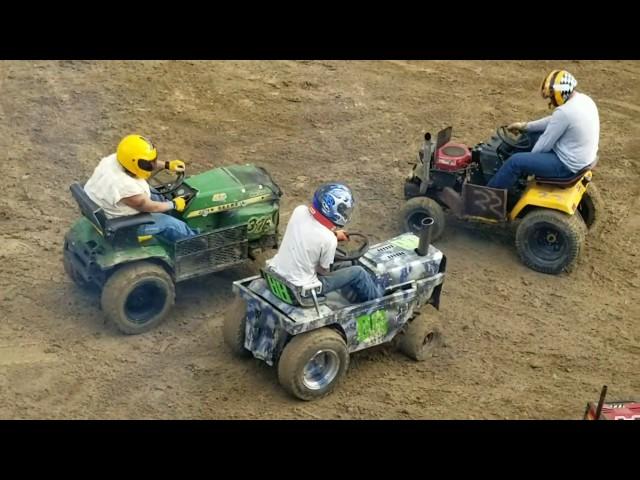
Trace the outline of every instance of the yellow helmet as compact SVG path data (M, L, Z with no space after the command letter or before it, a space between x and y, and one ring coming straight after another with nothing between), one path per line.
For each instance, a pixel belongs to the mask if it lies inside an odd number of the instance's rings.
M118 145L116 155L118 162L128 171L139 178L146 179L150 177L152 172L157 155L156 149L151 142L143 136L134 134L124 137Z
M541 85L541 94L543 98L550 100L549 105L551 107L557 107L564 104L575 89L577 82L575 78L568 72L564 70L554 70L545 77Z

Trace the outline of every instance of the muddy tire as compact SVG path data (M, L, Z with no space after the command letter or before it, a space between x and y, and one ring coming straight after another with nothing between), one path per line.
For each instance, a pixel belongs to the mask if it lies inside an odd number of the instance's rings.
M279 382L285 390L297 398L308 401L323 397L331 392L346 373L349 365L349 353L344 340L340 334L334 330L327 327L300 334L292 338L283 351L278 364L278 374Z
M431 238L432 242L436 241L442 236L445 226L445 216L442 207L433 199L426 197L414 197L407 201L402 209L401 214L404 228L406 232L411 232L417 235L420 231L421 221L426 217L433 217L434 223L431 228Z
M125 334L139 334L147 331L158 325L163 320L174 303L175 297L175 288L171 277L161 266L147 262L138 262L121 267L115 271L106 282L103 289L101 300L102 309L106 316Z
M432 353L442 345L442 335L439 321L430 318L425 314L420 314L408 324L406 330L398 335L396 346L403 354L416 361L423 361L432 355Z
M522 262L530 268L536 271L549 274L558 274L564 270L571 271L584 244L586 226L580 215L569 215L555 210L543 209L536 209L528 213L519 224L516 233L516 247Z
M595 233L599 231L603 223L605 215L604 201L596 185L591 182L587 184L586 191L578 207L579 212L590 233Z
M245 336L246 302L237 296L231 306L226 310L223 322L223 338L225 343L231 350L234 355L241 357L250 357L251 353L244 347Z

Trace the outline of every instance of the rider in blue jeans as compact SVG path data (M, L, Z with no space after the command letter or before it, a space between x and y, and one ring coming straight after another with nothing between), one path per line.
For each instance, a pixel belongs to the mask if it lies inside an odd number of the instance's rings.
M338 241L348 240L346 232L337 227L344 227L350 218L354 203L352 192L345 184L329 183L318 188L314 194L312 206L302 205L295 208L290 218L278 252L268 263L268 267L274 270L296 286L304 286L319 281L323 284L322 292L326 293L340 289L348 300L360 303L380 297L383 293L383 289L377 285L363 267L342 265L333 271L329 271L334 258Z
M85 191L92 201L102 208L108 219L130 216L143 212L150 213L155 223L139 226L138 235L154 235L168 242L173 242L196 235L200 232L179 219L168 214L174 210L180 212L185 208L185 198L177 197L170 202L156 192L152 192L147 180L155 169L165 168L177 172L184 172L185 168L184 162L176 160L158 163L156 149L148 139L139 135L127 135L119 144L116 152L102 159L84 186Z
M521 152L513 154L499 170L486 186L494 188L509 189L522 175L531 175L554 178L568 178L595 161L598 149L599 133L599 117L597 107L590 97L575 90L577 82L571 74L563 70L554 70L542 80L541 93L543 98L548 99L550 108L555 108L552 115L533 122L517 122L507 126L510 131L520 131L526 133L532 141L539 136L530 152Z

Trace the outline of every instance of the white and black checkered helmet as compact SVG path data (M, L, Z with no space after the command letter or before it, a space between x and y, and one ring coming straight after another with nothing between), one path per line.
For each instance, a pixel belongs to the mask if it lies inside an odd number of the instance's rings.
M570 73L565 70L554 70L544 78L541 87L541 93L542 97L550 100L550 106L557 107L564 104L568 99L575 89L577 85L577 81Z

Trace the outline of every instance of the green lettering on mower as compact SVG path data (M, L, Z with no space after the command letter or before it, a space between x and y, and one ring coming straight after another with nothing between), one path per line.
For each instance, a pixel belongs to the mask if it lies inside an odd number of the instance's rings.
M288 304L293 304L289 291L289 288L278 280L270 275L265 274L269 287L270 291L278 298Z
M386 310L382 309L373 312L370 314L363 315L356 318L357 328L357 340L360 342L366 341L376 337L384 337L388 331L388 322Z

